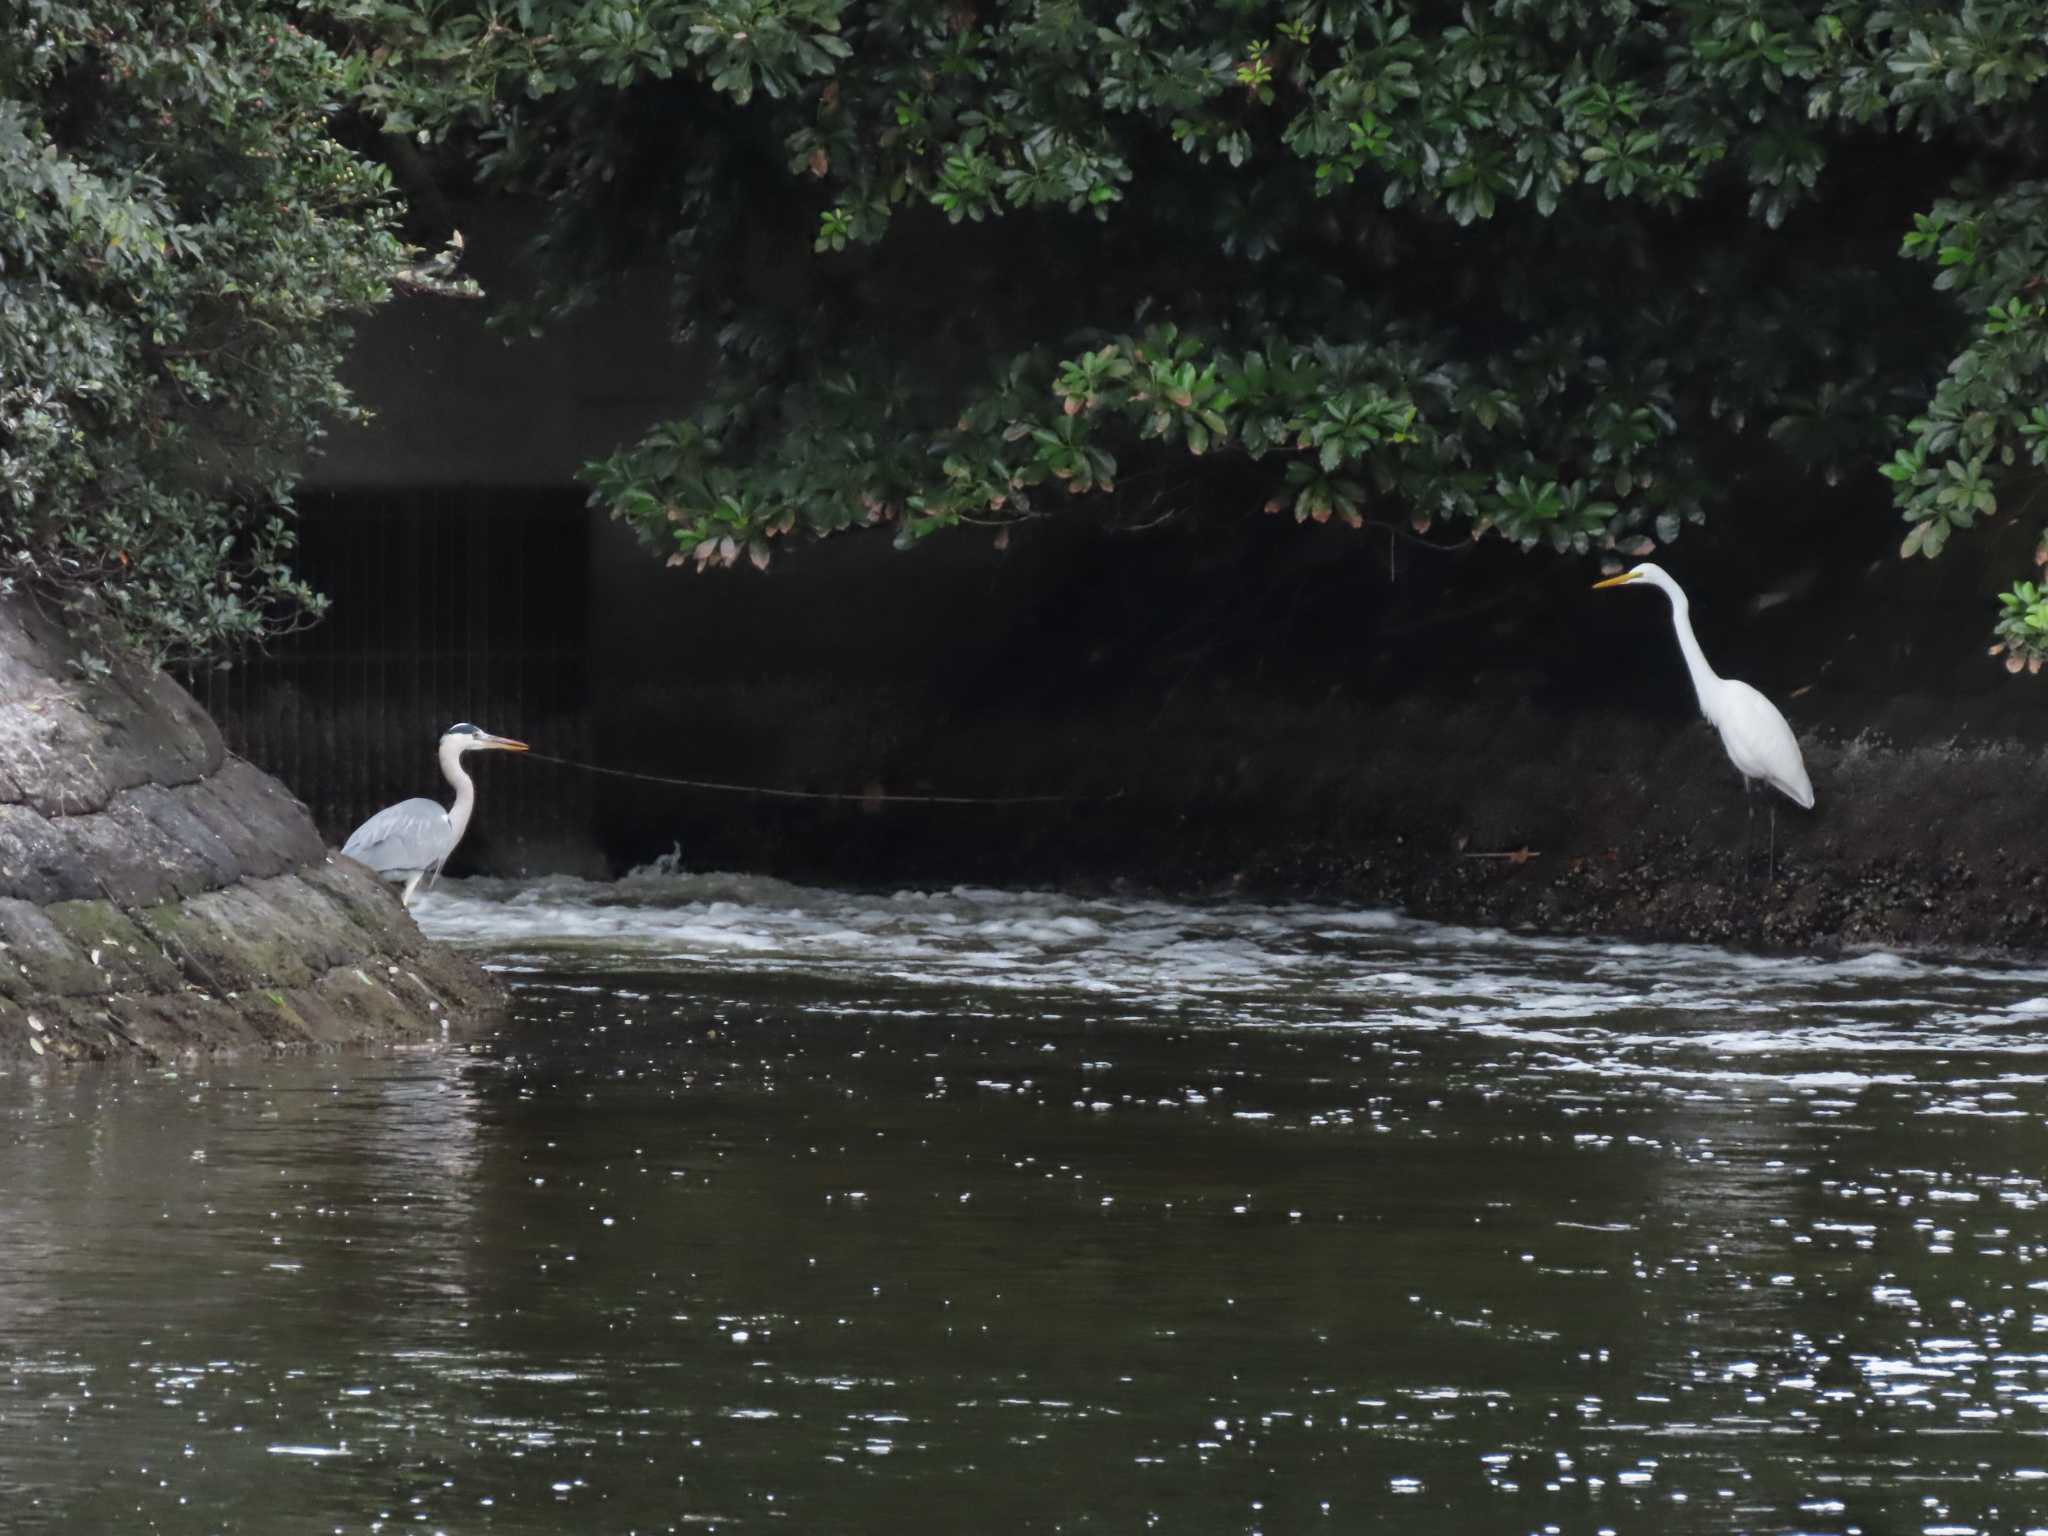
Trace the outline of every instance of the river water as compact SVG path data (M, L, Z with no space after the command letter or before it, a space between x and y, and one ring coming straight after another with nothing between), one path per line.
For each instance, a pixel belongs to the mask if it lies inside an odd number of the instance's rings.
M858 896L735 877L645 875L615 885L446 883L420 907L423 928L479 950L514 988L510 1016L485 1036L392 1055L0 1075L0 1530L90 1532L1729 1532L1998 1533L2048 1528L2048 971L1870 955L1833 962L1435 928L1381 913L961 891Z

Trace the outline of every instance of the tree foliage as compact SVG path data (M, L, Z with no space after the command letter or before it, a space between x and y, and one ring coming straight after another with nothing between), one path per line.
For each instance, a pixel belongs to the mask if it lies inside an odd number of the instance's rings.
M551 275L571 298L625 258L668 263L679 330L716 351L702 406L589 468L598 497L681 563L768 562L778 538L886 521L907 541L958 523L1008 524L1086 497L1123 520L1215 505L1639 555L1761 484L1888 475L1913 556L2009 506L2048 464L2048 181L2040 170L2048 29L2037 1L1635 0L721 0L343 0L364 91L392 128L476 142L487 182L545 199ZM2019 665L2048 653L2048 602L2016 586L1999 633Z
M333 139L329 121L344 103L344 63L329 45L302 29L288 0L215 0L179 7L94 0L21 0L0 6L0 579L58 600L108 649L127 646L154 660L219 656L318 606L290 571L289 485L323 421L355 409L336 377L353 315L380 301L401 259L387 172Z

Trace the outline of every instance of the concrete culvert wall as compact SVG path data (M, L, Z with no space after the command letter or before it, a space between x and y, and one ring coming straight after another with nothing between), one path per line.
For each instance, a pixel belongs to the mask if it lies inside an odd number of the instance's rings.
M0 599L0 1064L124 1057L145 1059L230 1049L354 1045L426 1038L497 1003L498 989L472 961L426 943L396 900L362 868L330 855L306 810L275 780L227 752L211 720L174 681L158 673L124 668L107 681L87 681L72 663L78 651L63 629L20 598Z

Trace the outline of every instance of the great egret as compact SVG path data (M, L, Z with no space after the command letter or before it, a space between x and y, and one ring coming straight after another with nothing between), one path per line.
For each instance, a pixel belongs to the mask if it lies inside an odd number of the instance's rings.
M464 834L475 804L475 785L459 761L470 750L528 751L525 742L496 736L466 722L451 726L440 740L437 757L444 776L455 789L455 803L445 810L435 799L411 798L377 812L351 834L341 851L390 882L403 884L402 903L408 906L423 876L431 883Z
M1675 580L1656 563L1642 563L1623 573L1594 584L1595 590L1640 582L1661 588L1670 600L1673 626L1702 711L1718 732L1729 759L1743 777L1746 791L1760 779L1806 810L1813 808L1815 797L1795 736L1781 712L1767 697L1746 682L1718 676L1708 664L1689 619L1689 599ZM1771 863L1774 870L1775 814L1773 801L1771 829Z

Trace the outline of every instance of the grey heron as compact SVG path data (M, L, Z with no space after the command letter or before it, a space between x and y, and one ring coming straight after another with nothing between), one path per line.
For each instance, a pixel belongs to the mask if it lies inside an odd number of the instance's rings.
M473 750L527 751L527 743L489 733L466 721L452 726L440 739L437 756L443 774L456 791L453 806L444 809L435 799L411 798L377 812L354 831L340 850L386 880L403 884L401 900L408 907L422 878L430 884L465 832L475 804L475 784L461 766L462 755Z

